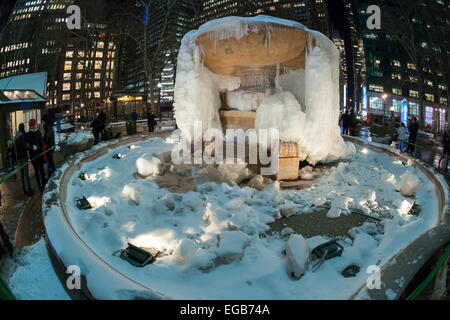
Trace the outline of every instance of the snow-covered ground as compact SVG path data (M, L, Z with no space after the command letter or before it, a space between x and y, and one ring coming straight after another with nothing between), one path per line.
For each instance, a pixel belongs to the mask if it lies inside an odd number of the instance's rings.
M79 130L76 131L71 133L57 133L55 130L55 136L56 150L60 150L60 145L72 145L84 143L86 143L90 140L95 138L94 137L91 131Z
M420 170L382 153L378 153L358 146L349 162L341 162L310 189L281 191L278 182L261 191L247 187L209 182L197 178L195 191L182 194L175 194L159 187L155 179L165 179L151 174L146 178L138 178L136 171L148 176L153 171L160 171L159 162L152 154L161 154L171 150L174 145L157 137L143 142L110 150L108 154L82 166L80 171L89 173L86 181L79 180L79 172L75 172L68 185L66 207L72 224L79 235L103 260L130 278L169 297L180 299L347 299L359 288L365 284L369 276L366 271L371 264L381 266L420 235L436 225L438 218L438 203L434 186ZM383 219L379 225L368 223L349 232L349 237L338 240L345 247L342 256L327 261L314 273L310 264L305 275L298 281L291 280L286 271L287 259L284 252L290 236L288 231L270 234L268 224L287 214L310 214L322 207L330 207L329 216L339 223L339 217L355 210ZM137 268L112 254L118 250L126 248L128 243L147 248L154 248L168 255L143 268ZM75 206L74 198L85 195L93 205L94 209L82 211ZM362 269L355 278L345 278L340 274L346 267L355 263ZM319 236L306 240L308 250L329 240ZM422 209L420 216L407 215L409 210L415 201ZM200 174L197 170L177 171L178 175L192 175L194 179ZM46 224L56 225L50 221L58 216L52 210L47 217ZM301 243L298 237L290 241L290 251L295 250L295 243ZM69 247L58 253L67 257L72 253ZM111 157L118 152L123 156L120 160ZM306 251L303 246L295 255L300 256ZM89 270L81 270L86 276L89 285ZM406 197L401 193L408 195L415 194L415 199ZM108 291L115 285L107 283ZM74 257L75 260L83 261L83 257ZM52 238L57 239L58 235L53 233Z
M26 247L21 251L15 254L14 258L14 262L8 258L2 261L2 272L10 278L7 281L11 290L17 299L22 300L68 300L70 299L54 271L50 260L47 253L44 239L43 238L32 246Z

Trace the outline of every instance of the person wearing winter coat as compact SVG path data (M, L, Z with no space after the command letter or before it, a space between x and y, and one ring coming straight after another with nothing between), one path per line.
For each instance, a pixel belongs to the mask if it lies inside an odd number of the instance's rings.
M26 141L29 146L29 151L35 173L36 180L40 191L43 192L45 188L46 182L44 167L44 160L42 155L44 147L44 141L42 137L41 133L37 128L36 118L29 121L29 130L26 137Z
M155 125L157 124L156 120L155 119L155 115L150 111L148 111L147 114L147 118L148 128L149 132L154 132Z
M401 126L397 129L398 135L398 148L403 152L405 152L407 148L406 140L407 142L408 140L409 132L407 127L406 127L404 123L401 123Z
M352 120L350 116L348 109L342 117L343 127L343 134L346 135L350 135L350 129L352 126Z
M11 140L8 140L7 143L6 157L10 166L10 170L13 171L17 163L16 154L14 146Z
M100 139L100 133L102 132L104 124L103 124L101 120L97 119L95 119L91 124L93 134L95 139L95 143L93 144L97 145L99 143Z
M448 169L448 165L450 154L450 131L448 127L447 127L444 133L443 146L443 155L440 159L438 168L439 167L440 168L441 162L445 157L447 161L446 162L445 170L447 173Z
M417 120L414 116L412 119L412 121L409 127L409 145L408 149L411 154L414 153L415 149L414 143L415 145L416 143L417 137L419 129L419 125Z
M99 133L101 133L101 139L104 140L105 140L104 138L106 126L107 118L105 113L103 109L102 109L100 113L99 112L97 119L101 122L100 129Z
M29 196L33 196L33 192L31 186L29 175L29 171L28 160L29 160L28 153L28 149L26 139L25 127L22 122L19 126L19 130L16 134L15 139L15 145L16 155L19 167L21 167L20 171L22 187L25 194Z
M53 149L50 149L55 147L55 137L53 124L49 116L50 115L45 114L42 119L43 119L44 123L44 143L46 146L46 150L51 150L46 153L47 163L47 179L49 179L56 169L53 156L54 154L54 149Z

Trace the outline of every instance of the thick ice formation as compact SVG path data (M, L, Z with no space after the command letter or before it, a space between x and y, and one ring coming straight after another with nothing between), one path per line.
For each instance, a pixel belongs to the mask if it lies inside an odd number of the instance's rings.
M339 53L334 43L323 34L308 29L300 23L266 16L258 16L253 18L228 17L211 21L185 35L179 52L175 90L175 100L174 104L178 127L193 135L194 121L202 121L204 131L209 128L222 129L219 112L221 105L220 92L228 91L227 104L239 111L256 111L255 129L279 128L282 141L293 141L299 143L302 160L307 160L311 163L345 157L352 153L341 137L338 125L339 111ZM272 43L270 25L281 25L305 31L308 35L306 47L305 69L292 69L277 65L274 93L268 85L272 80L267 79L270 69L252 76L248 81L259 82L262 92L250 92L243 90L240 77L216 75L204 65L202 48L196 43L200 36L211 31L216 41L227 39L239 39L253 32L257 33L263 25L269 28L269 36L264 45L269 51Z

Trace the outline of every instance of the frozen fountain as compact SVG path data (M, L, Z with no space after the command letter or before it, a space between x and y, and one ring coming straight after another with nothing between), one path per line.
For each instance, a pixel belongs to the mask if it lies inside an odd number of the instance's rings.
M55 173L44 196L43 217L49 251L65 278L67 266L80 266L83 277L81 292L88 297L98 299L309 299L397 299L408 292L408 285L449 236L448 194L445 182L428 168L410 157L388 147L370 144L352 137L352 143L345 143L339 132L338 51L328 38L295 22L262 16L251 18L230 17L209 22L184 36L179 54L175 90L175 107L178 127L195 138L195 121L202 121L202 130L214 129L222 134L228 129L278 129L280 133L278 180L297 179L299 162L304 160L312 164L327 163L331 169L311 187L286 191L277 181L259 187L250 183L261 176L242 168L248 181L223 165L175 164L172 151L182 143L173 137L137 135L99 146L72 159ZM374 266L381 269L383 290L367 291L367 274ZM154 257L148 265L132 263L124 257L130 248L141 255L145 251ZM341 251L326 261L329 239L339 240ZM80 209L75 203L83 195L93 206L89 209ZM312 254L320 248L324 254L313 259ZM349 161L330 162L345 158ZM305 169L304 176L313 174Z
M310 30L298 23L266 16L259 16L251 18L231 17L210 21L184 37L178 59L178 68L175 89L175 111L179 128L192 134L195 120L202 120L203 130L214 128L223 130L230 129L278 129L280 133L280 140L278 180L298 179L299 162L305 160L312 164L327 160L335 160L348 155L350 151L341 137L338 125L339 109L338 73L339 63L339 53L333 42L321 33Z

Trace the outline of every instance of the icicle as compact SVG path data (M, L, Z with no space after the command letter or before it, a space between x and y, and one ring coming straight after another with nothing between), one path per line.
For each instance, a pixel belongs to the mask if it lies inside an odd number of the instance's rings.
M276 92L282 92L282 89L279 84L280 76L280 63L277 63L277 68L276 75L274 80L275 82L275 86Z

